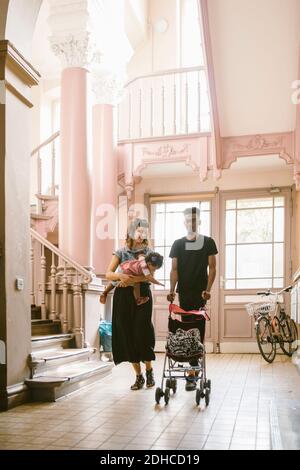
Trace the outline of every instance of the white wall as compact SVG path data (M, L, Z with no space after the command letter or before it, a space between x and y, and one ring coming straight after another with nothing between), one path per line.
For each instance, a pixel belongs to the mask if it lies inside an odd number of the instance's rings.
M29 60L31 59L32 39L32 35L34 27L41 4L43 0L10 0L9 3L8 12L5 35L6 39L10 40L19 51Z
M270 185L281 187L292 186L293 182L293 176L292 169L287 167L286 170L258 172L254 171L238 172L227 170L223 170L221 178L217 181L213 179L213 176L210 171L208 179L200 184L199 178L195 176L178 177L152 178L143 179L136 187L135 194L135 203L144 203L144 193L161 195L166 194L181 194L211 191L218 187L220 191L249 189L260 188L270 188Z
M178 46L177 42L178 38L178 23L177 0L150 0L149 5L149 28L148 39L136 52L130 62L127 69L129 79L145 74L157 71L175 68L178 66L179 60ZM158 18L165 18L169 25L166 33L158 33L153 29L153 25Z
M280 132L294 130L296 106L291 101L292 90L291 85L293 81L298 79L298 67L300 28L300 0L208 0L209 14L218 103L221 131L222 136L228 136Z

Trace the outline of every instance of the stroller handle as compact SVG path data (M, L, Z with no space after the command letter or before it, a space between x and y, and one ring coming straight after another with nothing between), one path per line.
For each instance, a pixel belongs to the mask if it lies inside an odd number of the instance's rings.
M169 313L184 315L195 315L204 317L205 319L209 321L210 319L209 315L207 313L206 309L204 308L201 310L194 310L186 311L177 305L172 303L170 303L169 306Z

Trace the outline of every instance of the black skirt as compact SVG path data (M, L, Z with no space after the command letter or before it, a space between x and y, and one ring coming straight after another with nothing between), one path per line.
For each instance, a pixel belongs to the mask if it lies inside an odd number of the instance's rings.
M135 363L154 360L155 356L154 352L155 340L154 328L151 320L152 314L152 296L150 288L148 284L141 284L141 296L149 296L149 301L139 306L136 303L133 293L133 287L121 288L116 287L113 298L112 329L112 347L113 357L115 364L126 362Z

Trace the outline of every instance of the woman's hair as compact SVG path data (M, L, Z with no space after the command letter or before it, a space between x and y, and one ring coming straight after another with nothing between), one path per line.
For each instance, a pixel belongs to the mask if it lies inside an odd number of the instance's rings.
M141 227L148 228L149 228L149 224L147 220L145 219L144 219L137 218L132 221L128 227L127 231L126 242L126 246L130 249L131 249L135 240L134 237L137 228ZM147 238L142 241L142 244L146 247L144 248L148 247L149 243Z
M158 269L162 267L163 261L163 256L156 252L152 252L154 253L151 253L145 257L145 261L146 263L150 263L153 266L158 268Z

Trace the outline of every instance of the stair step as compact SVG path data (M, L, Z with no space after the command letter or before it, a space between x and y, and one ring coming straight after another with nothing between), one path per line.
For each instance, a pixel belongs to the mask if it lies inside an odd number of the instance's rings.
M32 336L31 340L32 350L36 352L37 351L42 349L44 351L45 349L49 350L56 350L54 351L62 350L69 345L70 347L70 342L73 341L74 335L72 334L51 334L49 335Z
M50 201L54 200L58 200L58 195L53 196L51 195L45 195L39 194L35 194L36 198L40 200L45 200L46 202L46 200Z
M74 348L72 349L50 350L43 350L35 352L30 355L29 363L30 367L34 373L34 377L39 376L43 373L51 370L56 367L76 362L77 363L88 360L96 353L96 348L86 348L78 349Z
M32 332L32 336L39 336L43 334L48 335L54 333L60 333L61 331L61 323L58 319L58 321L44 320L34 320L36 321L32 321L32 326L31 328Z
M87 355L91 353L93 353L97 350L94 348L87 348L77 349L73 348L75 349L64 349L60 351L57 351L55 355L52 351L42 351L34 356L40 360L49 361L54 361L58 359L74 356L74 357L79 356Z
M110 373L113 366L112 363L97 361L89 361L84 363L78 363L71 365L67 365L59 367L54 371L40 375L32 379L28 379L25 381L31 392L32 399L38 401L55 401L60 398L100 379L104 377Z
M53 216L49 216L35 213L31 213L30 215L32 219L39 220L51 220L49 219L53 218Z
M45 319L32 319L31 322L32 325L36 325L51 324L53 323L53 320Z

